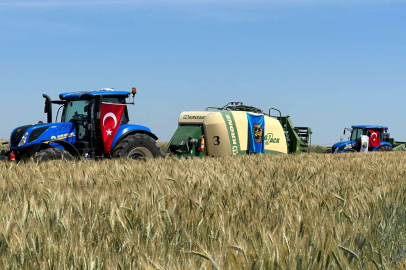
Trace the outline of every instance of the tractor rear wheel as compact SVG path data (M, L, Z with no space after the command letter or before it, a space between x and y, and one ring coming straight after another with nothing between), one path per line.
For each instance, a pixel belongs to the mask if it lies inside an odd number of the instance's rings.
M391 146L387 145L382 146L378 147L375 151L391 151L393 150Z
M74 158L70 153L65 150L58 148L48 148L35 153L35 154L33 158L33 161L37 163L54 160L63 160L61 159L72 161L70 160L74 160Z
M147 159L158 158L164 156L163 152L162 152L160 147L153 138L145 134L134 134L129 136L125 138L116 145L112 151L112 156L116 158L122 158L143 159Z

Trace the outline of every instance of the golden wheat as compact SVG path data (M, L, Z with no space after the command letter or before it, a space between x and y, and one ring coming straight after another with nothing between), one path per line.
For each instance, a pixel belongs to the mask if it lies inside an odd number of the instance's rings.
M3 150L9 150L9 145L7 144L8 145L3 145L2 143L10 141L8 140L0 139L0 151Z
M352 268L367 269L380 268L393 269L405 267L406 239L406 156L402 153L370 153L362 154L323 155L319 154L270 156L258 155L223 158L184 159L172 158L147 161L117 160L66 162L62 161L39 164L0 163L0 269L49 269L202 269L345 269Z

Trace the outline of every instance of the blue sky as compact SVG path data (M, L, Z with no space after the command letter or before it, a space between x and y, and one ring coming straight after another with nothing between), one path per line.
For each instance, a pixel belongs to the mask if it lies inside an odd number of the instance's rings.
M137 87L136 105L130 108L131 123L147 125L163 141L168 141L176 128L180 111L204 109L208 106L221 106L231 101L240 101L266 110L274 106L290 116L296 126L309 126L314 130L313 143L326 145L338 141L343 129L354 124L374 124L387 125L392 135L399 140L406 140L406 128L404 106L406 99L406 1L316 0L258 1L202 0L133 1L129 0L113 1L74 0L68 1L38 1L0 0L0 90L2 95L0 103L0 138L8 138L11 131L16 126L44 121L42 92L56 99L60 92L92 90L109 87L119 90L130 90L133 85Z

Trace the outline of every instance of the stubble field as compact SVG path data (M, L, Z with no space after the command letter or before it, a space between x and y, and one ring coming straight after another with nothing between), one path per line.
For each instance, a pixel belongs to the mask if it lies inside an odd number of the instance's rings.
M406 164L406 155L402 153L370 153L333 155L312 154L276 156L253 155L230 158L207 158L190 160L173 158L147 161L115 160L66 162L62 161L39 164L0 163L0 268L22 269L72 269L338 269L398 269L406 267Z

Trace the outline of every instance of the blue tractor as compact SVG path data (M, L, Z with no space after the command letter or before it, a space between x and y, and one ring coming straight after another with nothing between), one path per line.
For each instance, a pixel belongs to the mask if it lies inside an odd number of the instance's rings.
M376 146L368 147L368 151L402 151L405 147L405 142L397 142L392 138L390 138L390 134L387 132L389 128L385 126L371 125L355 125L350 128L345 128L343 134L344 136L348 130L351 134L348 141L342 141L335 144L330 148L326 150L326 153L336 153L355 152L359 152L361 148L361 136L366 135L369 137L376 137Z
M134 104L135 88L130 92L126 91L116 91L111 88L106 88L98 91L63 93L59 95L60 100L53 100L47 95L43 94L45 101L45 107L44 111L47 115L47 124L41 122L37 124L20 126L13 130L10 137L10 150L2 153L2 159L28 160L32 159L36 162L49 160L64 159L71 160L77 157L96 158L116 157L120 158L156 158L164 155L156 142L158 138L148 127L129 123L127 104ZM121 123L115 123L116 133L110 140L111 146L106 154L105 147L106 147L101 134L103 129L100 119L101 107L103 103L116 104L125 104L122 114ZM54 123L52 119L52 104L60 105ZM132 93L132 103L126 102ZM61 115L59 123L57 121L60 111Z

